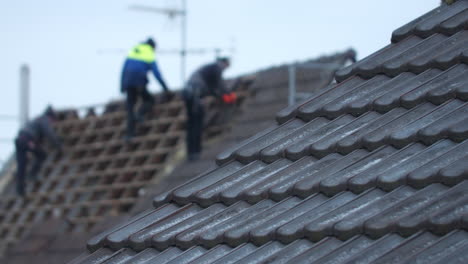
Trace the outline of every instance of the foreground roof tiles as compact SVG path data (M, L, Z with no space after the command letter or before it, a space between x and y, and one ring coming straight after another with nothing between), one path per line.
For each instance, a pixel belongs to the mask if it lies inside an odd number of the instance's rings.
M370 56L338 72L337 83L316 93L305 102L279 112L275 126L220 154L217 159L218 167L154 198L154 208L144 212L128 221L90 239L87 245L90 250L72 263L370 263L466 263L468 259L468 162L467 48L468 35L466 31L468 2L461 0L455 4L438 8L395 31L390 45Z

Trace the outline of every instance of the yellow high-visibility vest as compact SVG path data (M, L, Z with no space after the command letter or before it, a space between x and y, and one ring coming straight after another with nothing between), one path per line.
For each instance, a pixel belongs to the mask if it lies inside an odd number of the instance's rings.
M131 50L128 54L127 58L142 61L147 63L151 63L155 61L155 54L154 50L150 45L146 44L139 44Z

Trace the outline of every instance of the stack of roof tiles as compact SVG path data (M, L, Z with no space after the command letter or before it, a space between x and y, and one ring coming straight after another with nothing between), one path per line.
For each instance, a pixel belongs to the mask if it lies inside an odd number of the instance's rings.
M154 207L113 228L90 239L87 244L89 251L71 263L370 263L468 263L468 162L468 45L468 1L461 0L450 6L444 5L394 31L391 44L368 57L338 72L336 79L338 83L316 94L304 103L280 112L277 117L277 124L218 156L217 161L219 167L156 197Z

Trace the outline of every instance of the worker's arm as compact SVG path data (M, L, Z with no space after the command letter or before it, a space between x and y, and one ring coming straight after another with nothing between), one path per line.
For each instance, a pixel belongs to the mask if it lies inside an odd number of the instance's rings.
M228 92L226 87L222 75L222 71L221 69L217 67L218 68L214 68L214 77L213 83L214 85L209 87L210 93L214 96L218 98L222 98L222 96Z
M55 132L51 125L50 121L46 118L42 118L40 121L40 128L45 136L48 138L57 149L61 149L62 148L62 144L61 141Z
M125 62L122 68L121 76L120 89L121 93L125 93L126 91L126 85L124 83L124 77L126 69L128 64L128 60L125 60Z
M153 62L151 65L151 69L155 77L158 81L164 90L166 92L170 91L169 90L160 72L156 62Z

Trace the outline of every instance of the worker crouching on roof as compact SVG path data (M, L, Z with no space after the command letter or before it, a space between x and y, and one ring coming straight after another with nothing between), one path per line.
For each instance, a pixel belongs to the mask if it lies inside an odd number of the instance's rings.
M127 133L125 137L126 140L130 140L134 136L135 130L135 123L143 121L144 116L152 107L154 103L154 99L148 91L146 86L148 82L147 73L151 71L162 87L167 97L169 93L169 90L160 72L155 59L155 54L156 44L153 39L149 38L147 41L136 46L129 52L123 67L121 83L121 93L127 93L127 111L128 115L127 126ZM143 103L135 116L134 112L134 107L137 101L138 97L142 97Z
M42 115L28 122L19 132L15 140L17 167L16 183L17 181L17 193L23 197L25 194L25 180L28 163L28 152L33 154L35 160L30 171L29 176L30 178L35 179L41 168L42 164L46 157L46 153L41 145L46 137L61 153L62 145L59 138L52 127L52 123L56 121L56 114L50 105Z
M189 160L195 160L199 158L202 148L201 140L202 141L204 115L204 108L201 99L206 96L214 96L221 99L224 103L231 104L236 101L236 97L234 93L229 93L226 88L222 76L223 71L229 67L230 63L229 58L219 58L213 63L205 65L194 72L189 79L184 89L182 94L185 102L187 115L186 136L187 155Z

